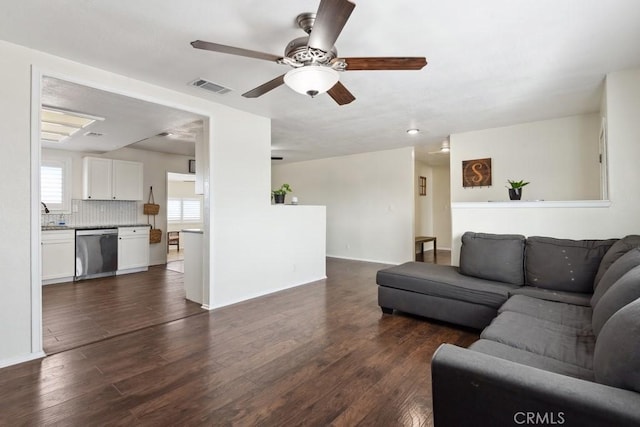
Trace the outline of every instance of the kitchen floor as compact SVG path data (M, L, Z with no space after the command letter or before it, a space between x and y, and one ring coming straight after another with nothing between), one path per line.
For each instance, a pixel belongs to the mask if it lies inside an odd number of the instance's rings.
M153 266L146 272L67 283L43 286L43 341L45 352L51 354L110 338L115 336L205 312L199 304L186 300L183 281L183 274L163 266ZM174 261L180 263L184 261Z
M179 251L175 248L171 248L167 254L167 269L178 272L184 273L184 248Z

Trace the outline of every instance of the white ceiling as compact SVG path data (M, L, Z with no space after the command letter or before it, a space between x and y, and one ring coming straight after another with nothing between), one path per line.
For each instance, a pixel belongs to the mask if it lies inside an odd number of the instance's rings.
M102 153L128 146L140 149L193 156L195 155L195 133L189 132L198 128L203 118L195 114L164 106L45 76L42 83L42 94L41 101L43 105L100 117L104 119L96 121L60 143L42 142L43 148L48 148L95 153ZM88 132L101 135L97 136L84 135ZM171 131L171 135L157 136Z
M272 141L274 149L288 161L334 156L417 144L419 154L436 150L444 138L451 133L598 111L604 76L609 71L640 67L640 0L478 0L356 2L356 7L336 44L341 56L426 56L429 63L422 71L355 71L341 74L341 81L356 97L354 103L339 107L326 95L308 99L283 86L257 99L244 99L241 94L287 71L287 67L270 62L192 49L189 42L198 39L280 55L289 41L305 34L295 26L295 18L300 12L315 11L320 0L277 1L147 0L78 1L17 0L4 2L0 16L0 38L12 42L272 118ZM205 78L234 90L230 94L218 95L186 85L195 78ZM409 137L404 130L417 126L422 132Z

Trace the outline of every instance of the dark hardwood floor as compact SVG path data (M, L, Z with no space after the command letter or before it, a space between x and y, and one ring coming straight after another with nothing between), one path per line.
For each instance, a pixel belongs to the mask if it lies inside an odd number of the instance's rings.
M383 315L377 305L376 271L384 265L334 259L327 259L327 279L201 314L135 331L33 361L0 370L0 425L197 425L278 426L307 425L364 426L431 425L430 357L441 342L467 346L478 338L477 332L402 314Z
M43 343L46 354L51 354L151 326L205 312L198 304L185 300L185 296L182 273L167 269L163 266L155 266L144 272L112 277L93 279L72 283L49 285L43 287Z

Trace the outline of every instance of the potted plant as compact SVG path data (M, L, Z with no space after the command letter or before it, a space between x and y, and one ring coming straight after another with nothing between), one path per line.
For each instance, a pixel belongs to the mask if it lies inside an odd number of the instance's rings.
M289 185L290 184L285 183L278 189L272 191L272 197L274 200L275 204L284 204L285 200L286 193L291 192L293 191Z
M530 183L523 180L517 181L511 180L507 180L510 185L510 187L506 187L509 189L509 194L510 200L520 200L522 196L522 188Z

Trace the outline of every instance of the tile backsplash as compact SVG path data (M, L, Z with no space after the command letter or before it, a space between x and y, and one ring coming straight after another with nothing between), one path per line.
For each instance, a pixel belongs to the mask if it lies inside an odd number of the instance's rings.
M118 225L136 224L139 220L138 213L142 208L138 208L140 202L132 201L118 201L82 200L74 199L72 202L72 209L73 213L67 214L42 214L41 225L57 225L61 219L69 226Z

